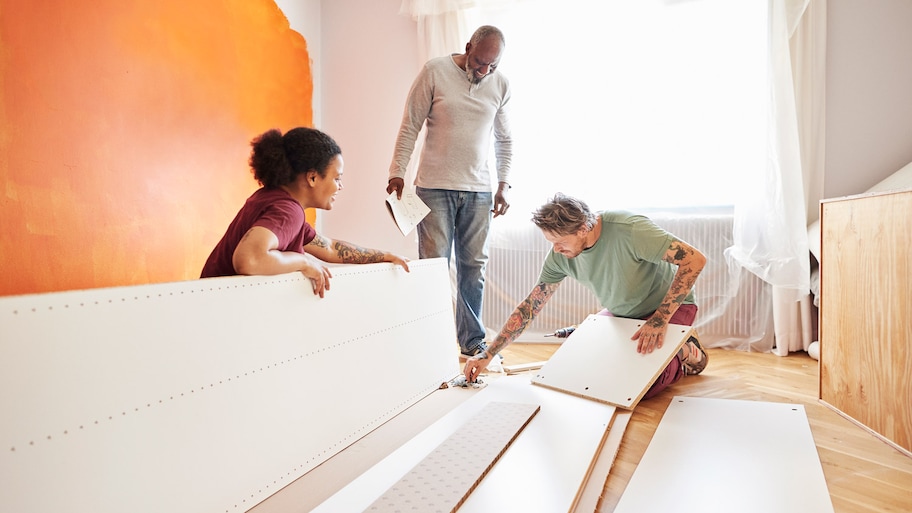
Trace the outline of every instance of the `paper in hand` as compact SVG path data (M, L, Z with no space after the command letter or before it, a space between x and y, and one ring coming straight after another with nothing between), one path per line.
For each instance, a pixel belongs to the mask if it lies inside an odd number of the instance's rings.
M402 191L402 195L401 199L397 198L396 192L393 191L386 200L387 208L397 226L404 236L409 234L417 225L430 211L429 207L416 195L415 191L406 189Z

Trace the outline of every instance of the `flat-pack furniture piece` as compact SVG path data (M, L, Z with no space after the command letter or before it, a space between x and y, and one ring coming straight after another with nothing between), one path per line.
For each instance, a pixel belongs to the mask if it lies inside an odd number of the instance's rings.
M156 513L245 512L436 390L459 373L452 302L445 258L410 262L411 273L389 263L334 267L331 288L322 299L314 295L309 280L299 273L265 277L234 277L0 298L0 507L0 512L37 513L68 511Z

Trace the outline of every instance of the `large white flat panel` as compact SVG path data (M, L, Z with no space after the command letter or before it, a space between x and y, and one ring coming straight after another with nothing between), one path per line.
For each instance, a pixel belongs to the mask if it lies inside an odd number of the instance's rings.
M268 277L231 277L162 284L0 298L0 498L0 511L33 512L84 511L103 512L206 512L245 511L433 391L459 373L449 281L445 259L411 261L411 274L390 264L334 267L330 290L323 299L314 296L308 280L299 273Z
M363 511L456 430L473 428L465 423L489 403L497 401L540 405L540 411L528 424L460 507L460 513L487 513L493 511L521 511L525 513L553 513L571 510L581 490L615 412L612 406L541 387L532 386L527 375L496 377L484 390L463 392L474 395L462 403L314 509L313 513L331 513ZM485 443L489 434L481 430L476 432L478 443Z
M617 505L615 513L662 511L705 513L809 513L833 512L833 507L803 405L754 401L685 397L674 397Z
M633 408L672 359L692 331L692 326L668 324L663 346L648 354L636 353L637 342L630 339L645 321L640 320L590 314L561 345L548 361L532 378L533 383L628 409Z

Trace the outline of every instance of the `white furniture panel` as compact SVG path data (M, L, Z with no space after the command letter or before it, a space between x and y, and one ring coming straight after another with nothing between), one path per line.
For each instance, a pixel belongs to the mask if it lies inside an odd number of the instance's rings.
M463 428L454 432L371 505L366 511L373 512L396 513L404 511L455 511L539 410L537 405L519 403L491 402L466 422ZM485 433L484 442L478 439L478 432Z
M628 410L616 410L614 417L608 432L590 472L585 485L573 510L574 513L590 513L598 511L608 478L619 450L625 431L633 412Z
M309 281L299 273L268 277L237 277L0 298L0 503L0 510L20 513L72 511L154 513L245 511L377 427L460 373L446 259L410 261L410 274L390 263L334 267L331 288L324 299L314 296Z
M833 511L824 476L803 405L754 401L685 397L674 397L616 507L615 513L665 511L704 513L771 513L821 513Z
M528 376L517 375L494 378L486 388L479 390L452 390L473 395L318 506L312 513L330 513L364 511L404 475L457 430L473 429L466 422L490 403L499 401L540 405L540 410L524 429L460 507L459 513L487 513L493 511L521 511L525 513L553 513L572 510L577 501L615 412L612 406L541 387L531 386ZM474 430L478 443L484 443L490 436L483 430Z
M663 346L648 354L636 353L637 342L630 339L643 324L642 320L590 314L561 345L548 361L532 378L532 383L603 402L626 409L633 409L658 376L665 368L692 332L692 326L668 325Z

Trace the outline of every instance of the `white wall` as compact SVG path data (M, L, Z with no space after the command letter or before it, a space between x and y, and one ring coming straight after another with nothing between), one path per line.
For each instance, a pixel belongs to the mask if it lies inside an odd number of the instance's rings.
M407 92L418 70L416 23L406 16L399 15L400 0L326 0L322 5L323 129L337 140L342 148L345 162L343 190L337 198L334 208L322 216L323 234L362 245L394 251L412 258L417 258L417 241L414 231L405 238L391 220L385 205L388 170Z
M908 0L868 0L862 1L830 0L827 5L826 162L823 197L829 198L861 193L912 160L912 37L912 3Z

